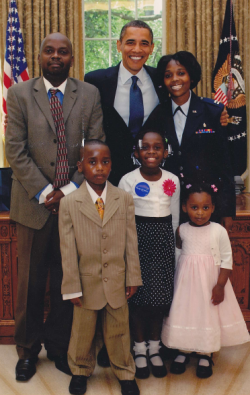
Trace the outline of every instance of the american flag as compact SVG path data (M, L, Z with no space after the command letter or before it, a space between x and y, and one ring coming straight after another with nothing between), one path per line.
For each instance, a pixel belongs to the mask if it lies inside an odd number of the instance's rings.
M14 84L19 82L28 80L29 78L28 69L24 51L22 32L21 31L16 2L15 0L10 0L9 5L9 13L6 32L6 50L4 64L4 75L3 98L3 112L7 115L7 109L6 105L7 93L8 88Z

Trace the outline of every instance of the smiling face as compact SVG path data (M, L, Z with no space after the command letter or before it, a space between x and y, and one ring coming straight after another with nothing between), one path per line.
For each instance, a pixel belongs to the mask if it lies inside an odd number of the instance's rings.
M163 158L166 158L168 153L164 146L163 140L161 136L157 133L149 132L144 135L143 140L139 140L139 149L136 150L135 153L136 158L140 160L141 166L141 172L148 175L152 171L159 170L159 167L162 162Z
M197 226L203 226L207 224L210 219L211 216L214 211L214 205L212 201L211 195L205 192L201 192L199 193L193 193L189 195L187 202L182 204L182 207L183 211L187 213L191 222L191 224L193 224Z
M39 56L38 54L38 61L42 69L43 74L45 78L49 80L54 86L59 86L53 84L58 80L63 82L68 76L69 70L73 63L73 59L71 43L67 37L59 33L54 33L47 36L42 43Z
M185 67L175 60L171 60L167 65L164 75L164 84L171 96L174 102L179 105L183 105L189 99L191 79Z
M117 48L118 52L122 52L122 59L124 67L132 74L135 75L140 71L144 64L147 60L149 56L153 51L154 45L151 41L151 35L149 30L145 28L128 27L122 39L122 41L118 40L117 43Z
M94 144L92 145L86 145L81 151L82 155L82 161L77 163L78 167L78 171L83 173L85 178L93 189L98 195L105 187L105 183L110 173L111 169L111 157L109 148L107 146L99 144Z

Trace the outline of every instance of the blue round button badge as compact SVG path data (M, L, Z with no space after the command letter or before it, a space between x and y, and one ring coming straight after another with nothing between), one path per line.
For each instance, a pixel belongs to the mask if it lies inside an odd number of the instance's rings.
M150 188L148 184L144 182L140 182L142 183L138 183L135 187L135 192L138 196L143 197L144 197L148 195L150 191Z

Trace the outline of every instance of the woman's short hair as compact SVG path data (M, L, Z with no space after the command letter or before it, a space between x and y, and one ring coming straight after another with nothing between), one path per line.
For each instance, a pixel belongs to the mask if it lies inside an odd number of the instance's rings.
M201 67L200 65L193 54L187 51L180 51L176 53L163 56L159 61L157 67L158 81L160 86L161 85L163 89L164 87L164 76L166 68L168 64L171 60L173 60L185 67L190 77L191 82L190 89L192 89L196 87L201 78Z

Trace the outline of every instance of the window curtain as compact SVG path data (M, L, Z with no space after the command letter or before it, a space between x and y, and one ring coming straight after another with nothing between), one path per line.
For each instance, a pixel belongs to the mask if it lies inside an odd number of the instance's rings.
M187 50L194 54L201 65L202 69L202 78L197 88L197 95L211 98L211 92L212 74L217 58L219 47L219 42L224 20L225 11L227 0L166 0L166 24L167 28L166 53L174 53L180 50ZM250 0L233 0L234 13L234 17L241 56L243 64L244 76L246 87L247 111L248 149L248 169L250 169L250 102L250 70L249 66L250 62ZM247 182L247 190L250 191L250 176L248 173Z
M29 74L30 78L39 76L41 74L37 59L41 42L47 34L58 31L66 35L71 41L73 45L74 60L74 64L70 71L70 76L83 80L84 73L83 64L82 5L82 0L16 0L18 11L24 42L24 47L28 65ZM5 52L6 28L9 9L9 0L0 0L0 91L1 109L0 113L2 116L2 96L3 76L4 58ZM1 122L0 124L0 168L3 164L1 160L4 156L1 131L3 134ZM4 159L4 165L6 165L5 157Z

